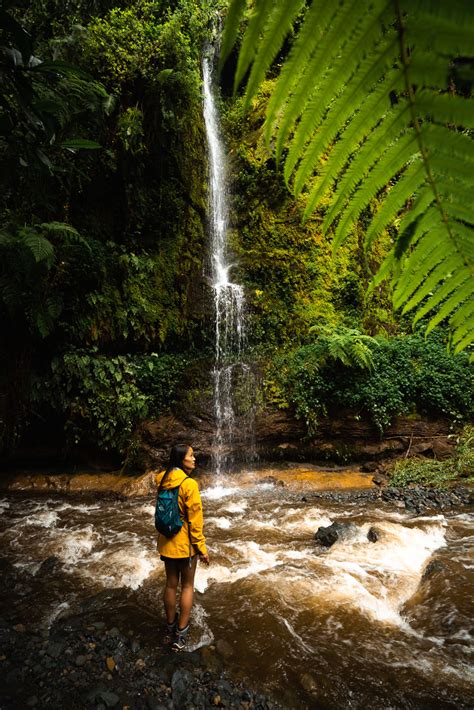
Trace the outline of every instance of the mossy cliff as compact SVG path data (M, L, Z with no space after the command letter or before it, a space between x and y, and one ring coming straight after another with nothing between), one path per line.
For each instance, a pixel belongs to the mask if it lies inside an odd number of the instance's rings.
M200 75L201 52L211 28L209 6L188 0L163 5L155 0L93 4L78 0L72 4L30 2L15 9L16 20L33 34L34 54L44 60L68 61L88 75L49 76L32 86L39 99L47 96L54 136L26 131L20 102L12 108L16 128L1 135L0 155L9 170L2 172L0 206L4 231L1 239L0 324L6 336L0 348L0 389L1 447L4 454L39 453L38 445L56 457L60 451L74 459L83 454L97 458L97 451L112 453L114 465L141 460L144 466L163 455L172 439L192 437L204 451L210 444L213 430L210 375L213 356L212 293L203 275L207 254L207 172ZM305 195L293 198L261 133L271 82L267 82L247 113L240 98L229 98L223 77L222 128L227 148L230 195L230 239L235 258L233 277L246 287L250 357L257 373L257 421L262 453L290 456L325 454L347 459L352 449L338 444L327 449L324 441L354 438L377 441L401 415L405 423L442 418L444 434L473 415L468 355L450 356L442 331L426 340L392 310L389 288L383 284L366 297L368 283L392 243L392 226L367 254L361 248L368 214L362 215L351 238L333 256L331 241L320 228L325 204L303 225ZM100 143L100 149L80 149L78 140Z

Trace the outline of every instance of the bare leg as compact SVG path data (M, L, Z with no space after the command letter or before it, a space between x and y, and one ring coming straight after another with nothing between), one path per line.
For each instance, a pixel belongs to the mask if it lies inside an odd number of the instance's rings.
M180 574L179 569L179 564L178 560L165 559L166 583L163 598L167 622L168 624L172 624L175 620L176 616L176 597Z
M183 629L188 625L193 602L194 588L194 580L197 563L197 555L192 559L191 568L189 565L189 561L180 561L181 585L180 611L179 624L179 629Z

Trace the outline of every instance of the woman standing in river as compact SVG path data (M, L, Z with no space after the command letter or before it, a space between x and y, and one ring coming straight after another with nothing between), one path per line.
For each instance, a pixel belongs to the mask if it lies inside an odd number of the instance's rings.
M209 562L203 531L203 510L197 481L190 477L195 467L195 457L192 447L185 445L176 445L171 449L168 467L156 476L158 487L165 490L179 487L178 504L181 518L183 522L181 529L171 539L159 533L158 546L161 558L165 562L166 582L163 596L167 625L167 637L169 642L173 641L172 649L177 652L184 649L189 629L189 622L194 592L194 579L198 557L207 566ZM176 613L177 589L181 581L180 614Z

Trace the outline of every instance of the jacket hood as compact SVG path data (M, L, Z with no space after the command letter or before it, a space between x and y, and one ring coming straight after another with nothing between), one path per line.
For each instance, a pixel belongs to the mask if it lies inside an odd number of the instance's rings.
M182 469L175 468L168 474L165 481L163 485L163 489L175 488L181 484L187 475ZM156 479L157 485L159 485L165 472L165 470L156 475Z

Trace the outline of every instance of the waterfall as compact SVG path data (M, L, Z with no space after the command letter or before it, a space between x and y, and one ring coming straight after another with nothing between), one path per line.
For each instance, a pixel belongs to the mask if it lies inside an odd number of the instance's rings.
M215 431L212 455L214 469L218 475L229 470L235 459L237 447L246 453L246 460L253 458L254 417L252 375L249 365L244 362L246 341L245 322L245 307L243 287L231 281L230 272L233 266L230 258L227 238L228 234L228 199L224 151L219 131L219 121L213 91L213 52L205 52L202 65L203 79L203 109L207 141L209 173L209 199L210 279L214 296L215 338L215 356L213 372Z

